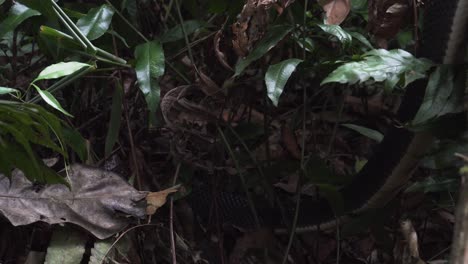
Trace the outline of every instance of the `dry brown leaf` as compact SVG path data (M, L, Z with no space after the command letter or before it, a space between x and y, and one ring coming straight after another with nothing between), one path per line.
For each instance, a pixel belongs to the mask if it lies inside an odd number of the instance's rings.
M350 11L350 0L321 0L323 1L319 1L319 3L322 7L326 13L327 18L325 22L327 24L336 25L340 25L346 18Z
M170 188L157 192L152 192L147 194L146 199L147 203L146 212L147 215L152 215L161 207L166 203L167 197L168 195L172 193L177 192L180 185L177 185Z
M383 48L386 44L386 40L394 37L399 31L405 21L409 17L408 13L410 10L407 0L370 0L368 6L369 20L368 24L368 28L369 32L375 35L379 41L379 46Z
M204 74L200 69L198 73L200 85L199 86L203 93L208 96L212 96L219 92L220 92L221 88L208 76L205 74Z
M147 193L138 191L131 186L120 176L111 172L75 163L68 168L68 178L70 182L70 188L64 185L56 184L39 187L34 185L26 178L22 172L14 170L10 179L0 173L0 213L11 222L14 226L25 225L40 221L52 224L58 224L73 223L87 230L100 239L105 239L120 231L131 222L129 215L140 218L144 217L145 209L144 198Z
M262 38L268 25L268 15L267 8L270 6L262 4L262 1L256 0L247 0L247 1L238 17L238 19L231 27L233 35L232 43L235 53L240 57L245 57L249 53L256 42ZM266 4L270 1L266 0Z
M292 130L287 125L283 125L282 128L282 140L285 147L288 151L294 158L299 159L301 158L301 151L297 143L296 138Z
M220 41L223 34L222 35L222 30L220 30L215 34L214 39L214 44L215 54L218 60L222 66L231 71L234 71L232 67L229 64L226 59L226 55L220 50Z

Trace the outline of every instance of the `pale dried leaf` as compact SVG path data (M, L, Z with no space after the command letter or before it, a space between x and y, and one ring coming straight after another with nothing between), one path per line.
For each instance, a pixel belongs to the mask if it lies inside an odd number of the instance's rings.
M407 0L369 0L368 9L369 16L368 27L369 32L375 35L379 40L379 48L386 45L386 40L394 37L399 31L403 24L408 18L408 13L410 10Z
M215 35L214 40L214 44L215 54L218 60L222 66L231 71L234 71L227 61L226 56L220 49L220 41L223 34L222 35L222 30L219 30Z
M292 156L297 159L301 159L301 151L297 143L297 142L296 138L292 130L287 125L283 125L282 128L282 140L285 147Z
M200 88L203 92L204 94L208 96L212 96L219 92L220 92L221 88L208 76L205 74L200 70L199 69L199 74Z
M172 193L177 192L180 185L177 185L170 188L157 192L152 192L147 195L146 198L147 203L146 212L147 215L152 215L161 207L165 204L167 200L167 196Z
M346 18L350 11L351 6L350 5L350 0L333 0L329 1L319 1L319 2L326 13L326 19L325 23L327 24L334 25L340 25Z
M14 226L31 224L38 221L42 221L51 224L73 223L87 230L100 239L107 238L120 231L132 220L119 214L120 213L141 218L145 216L145 203L140 203L146 194L136 190L117 174L99 169L77 164L69 167L69 178L71 189L59 184L39 188L28 181L21 171L13 171L11 180L0 174L0 211Z

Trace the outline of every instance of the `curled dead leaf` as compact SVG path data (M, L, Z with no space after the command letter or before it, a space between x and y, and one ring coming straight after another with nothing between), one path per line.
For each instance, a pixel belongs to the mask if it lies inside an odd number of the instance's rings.
M336 25L340 25L346 18L350 11L350 0L319 0L319 4L321 5L323 9L326 13L326 18L327 16L325 23L327 24Z
M147 203L146 212L147 215L152 215L161 207L166 203L167 199L167 197L169 194L177 192L180 186L181 185L177 185L170 188L157 192L152 192L147 194L146 199Z
M208 96L212 96L219 92L220 92L221 88L208 76L205 74L200 70L199 71L198 77L199 75L200 88L203 92L204 94Z
M215 34L214 39L214 44L215 54L218 60L223 67L231 71L234 71L227 61L226 56L220 49L220 41L223 34L222 35L222 30L220 30Z
M240 57L244 57L249 54L256 42L263 37L268 25L268 14L267 10L271 1L267 0L262 1L256 0L247 0L247 1L238 17L238 19L231 27L233 35L232 43L235 53Z
M295 135L294 135L292 130L290 129L288 125L283 125L281 130L282 134L282 140L285 147L288 151L294 158L299 159L301 158L301 151L297 143L297 141Z
M368 28L369 32L375 35L379 39L381 43L379 46L385 46L385 40L392 38L397 34L405 21L409 17L408 13L410 10L407 0L384 0L382 1L370 0L368 6L369 20L368 24Z

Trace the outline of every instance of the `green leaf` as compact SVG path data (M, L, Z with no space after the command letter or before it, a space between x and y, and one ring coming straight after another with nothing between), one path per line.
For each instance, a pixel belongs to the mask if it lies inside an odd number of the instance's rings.
M275 106L279 105L278 104L279 98L283 91L285 85L291 75L295 70L298 64L303 61L299 59L288 59L274 65L271 65L268 69L265 76L265 80L267 91L268 96Z
M19 2L24 5L39 12L43 15L52 20L56 19L56 15L54 11L53 10L51 0L17 0L17 2ZM55 3L58 0L54 0Z
M74 117L70 114L65 110L51 93L45 90L42 90L37 86L33 84L32 84L35 88L44 101L51 106L64 114L70 117Z
M0 86L0 95L12 93L16 93L18 95L20 93L19 90L12 88L4 87Z
M434 192L436 193L441 192L445 192L450 191L454 192L458 191L459 183L458 179L450 178L450 179L439 177L429 177L421 181L415 183L408 187L405 191L405 193L414 192L418 192L429 193Z
M157 41L151 41L137 46L135 50L135 59L136 57L135 68L139 87L145 97L150 113L150 125L156 125L155 115L160 99L160 93L159 78L164 74L165 68L165 61L164 52L161 43Z
M33 16L37 16L41 14L37 11L17 2L15 2L10 9L7 16L0 24L0 39L7 33L14 30L14 29L24 21L29 18Z
M39 76L33 81L35 82L39 80L50 79L55 79L70 75L84 67L91 67L93 66L85 63L84 63L72 61L73 62L62 62L55 64L51 65L47 67L39 73Z
M342 126L346 127L355 131L365 136L378 142L381 142L383 139L383 134L378 131L364 127L358 125L350 124L342 124Z
M2 5L5 1L6 0L0 0L0 5Z
M117 141L120 129L121 121L123 94L123 89L119 82L115 89L112 99L111 116L110 118L108 132L106 136L105 147L105 157L108 157L112 151L114 145Z
M259 41L259 42L252 52L246 57L240 60L236 65L235 72L234 76L238 76L253 62L257 60L267 53L270 50L278 44L278 42L282 40L292 29L292 27L288 25L278 25L271 27L263 39Z
M110 6L106 5L102 5L102 6L91 9L86 16L79 19L76 24L80 30L89 40L93 40L97 39L103 35L108 29L112 20L113 15L114 11Z
M364 60L357 62L349 62L342 65L332 72L322 81L321 85L333 82L353 84L359 82L365 82L371 78L378 82L384 81L386 90L392 90L401 79L404 78L403 88L416 79L424 78L427 70L432 66L431 62L425 59L417 59L409 53L403 50L398 49L389 51L382 49L378 49L367 52L363 56Z
M174 27L170 29L161 36L160 41L163 43L175 41L180 40L184 38L184 35L182 30L182 26L183 25L179 24ZM208 26L208 23L204 22L205 21L192 20L188 20L183 22L184 29L187 35L189 35L199 30Z
M62 133L63 131L63 137L67 145L73 149L77 154L81 161L86 161L87 157L87 151L86 142L85 140L77 130L70 128L64 127Z
M336 37L340 42L346 45L350 44L352 40L352 36L338 25L334 25L318 24L319 27L325 32L331 35Z
M463 96L465 85L466 70L461 67L454 69L452 65L440 65L431 75L428 82L423 102L414 119L411 123L414 126L421 125L426 122L450 113L457 113L463 111Z
M356 32L349 32L350 35L354 38L358 40L363 44L370 49L374 49L373 48L372 44L368 41L366 37L360 33Z

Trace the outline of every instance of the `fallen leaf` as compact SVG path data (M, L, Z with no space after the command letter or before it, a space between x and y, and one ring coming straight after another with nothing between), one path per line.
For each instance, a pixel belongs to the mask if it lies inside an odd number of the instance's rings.
M143 200L147 193L137 191L121 177L112 172L79 164L75 164L69 167L68 177L71 189L64 185L56 184L40 188L34 185L18 170L14 171L10 179L0 174L0 211L14 226L25 225L40 221L52 224L72 223L78 225L87 230L101 240L111 236L120 231L130 223L131 219L125 216L120 216L117 212L141 218L145 217L145 206Z
M153 215L156 211L166 203L167 199L167 197L169 194L177 192L180 185L177 185L170 188L157 192L152 192L147 194L146 199L147 203L146 212L147 215Z
M222 35L222 30L220 30L215 34L214 39L214 44L215 54L218 60L222 66L231 71L234 71L227 61L226 56L220 49L220 42Z
M212 96L221 91L221 88L209 77L200 70L199 71L198 73L200 85L199 86L203 93L208 96Z
M326 13L326 19L325 23L331 25L340 25L346 18L350 11L350 0L320 0L319 3L322 7L323 9Z
M381 46L386 44L386 40L393 38L399 31L405 21L408 17L408 13L410 10L407 0L370 0L368 4L368 15L369 13L368 29L370 33L375 35L379 40L379 45Z
M289 127L288 125L283 125L281 130L282 134L282 140L285 147L292 156L297 159L301 159L301 151L297 143L296 137L295 136L293 132Z

